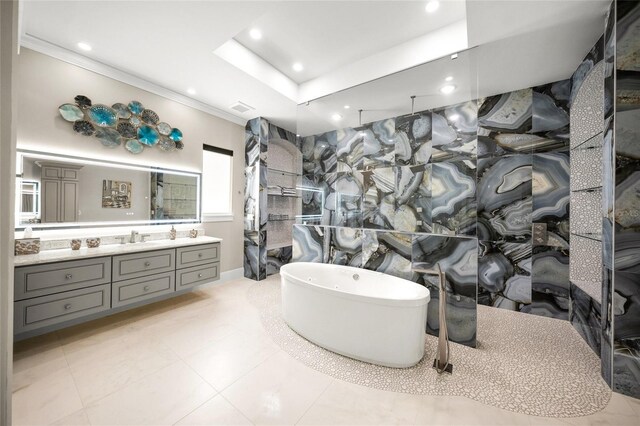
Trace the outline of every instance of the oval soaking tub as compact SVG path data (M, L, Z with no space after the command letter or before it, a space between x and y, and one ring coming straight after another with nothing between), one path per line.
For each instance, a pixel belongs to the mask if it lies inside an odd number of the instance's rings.
M352 267L328 264L299 262L285 265L280 268L283 317L288 326L303 337L320 346L339 354L378 365L401 368L413 366L422 359L424 352L427 307L430 297L428 289L413 282L381 273Z

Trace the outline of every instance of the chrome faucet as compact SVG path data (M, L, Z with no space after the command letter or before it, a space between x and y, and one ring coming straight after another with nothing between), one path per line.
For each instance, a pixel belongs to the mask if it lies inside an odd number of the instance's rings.
M140 241L141 243L145 242L147 237L150 237L150 234L140 234Z
M135 243L136 241L136 235L138 235L138 232L132 230L131 233L129 241L131 243Z

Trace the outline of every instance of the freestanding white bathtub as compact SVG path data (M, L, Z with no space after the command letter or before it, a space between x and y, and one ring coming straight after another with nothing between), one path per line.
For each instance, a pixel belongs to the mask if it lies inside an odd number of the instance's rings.
M430 297L428 289L413 282L381 273L352 267L317 263L298 262L285 265L280 268L283 317L290 328L310 341L331 351L356 359L384 366L401 368L413 366L422 359L424 352L427 307Z

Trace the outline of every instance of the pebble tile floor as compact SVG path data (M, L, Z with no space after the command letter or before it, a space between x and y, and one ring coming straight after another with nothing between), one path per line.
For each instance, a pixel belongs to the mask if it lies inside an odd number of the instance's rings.
M436 395L396 392L354 383L327 374L285 345L268 307L260 304L278 284L277 275L259 285L244 278L17 343L14 352L13 403L13 424L18 425L247 425L255 424L298 425L333 425L396 424L421 425L640 425L640 401L614 393L588 416L556 418L530 415L497 407L460 395ZM592 365L583 356L575 360L566 360L577 372ZM523 323L534 317L522 315L517 318Z

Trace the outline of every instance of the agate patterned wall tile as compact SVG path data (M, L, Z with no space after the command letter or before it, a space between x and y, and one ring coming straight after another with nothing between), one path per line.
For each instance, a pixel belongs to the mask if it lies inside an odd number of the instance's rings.
M413 267L431 269L439 265L445 274L447 293L447 316L449 337L452 341L474 347L476 344L477 314L476 296L477 292L477 256L478 248L476 238L452 237L433 235L415 235L413 239L412 260ZM437 276L420 273L418 281L429 287L431 298L428 309L427 332L436 336L439 328L438 307L439 296Z
M279 273L281 267L286 264L290 263L292 258L292 247L290 246L267 250L266 272L267 276Z
M356 267L362 267L363 230L359 229L342 227L324 227L324 263L328 263Z
M335 131L313 136L309 136L301 138L300 145L303 161L303 174L310 174L321 175L325 173L337 172L337 158L336 154L337 140L337 135Z
M431 232L431 212L432 206L431 189L431 175L432 165L411 166L403 166L395 168L396 177L395 186L395 197L396 207L393 226L395 230L409 232Z
M570 286L570 298L571 302L570 317L570 321L574 327L582 337L599 357L601 353L601 327L600 304L579 288L579 287L572 283Z
M636 350L632 355L628 351L621 352L615 351L613 358L613 391L636 398L640 395L640 355L639 357Z
M453 162L433 163L432 170L431 193L432 197L432 222L436 233L463 235L476 235L476 206L476 166L475 161L457 161Z
M432 129L432 124L431 113L426 111L410 115L396 118L396 131L397 137L395 147L395 165L419 165L428 163L430 161L432 152L432 143L431 139Z
M569 250L565 250L549 247L538 246L533 248L533 256L531 286L531 304L524 307L521 312L531 313L536 315L565 320L569 320L570 300L569 269Z
M359 129L347 128L336 131L336 153L338 164L338 171L355 170L361 170L363 167L364 145L364 138L361 131Z
M364 153L363 168L370 169L382 167L387 167L395 165L395 147L398 140L406 136L401 133L396 133L395 118L387 119L367 124L360 130L364 135Z
M417 274L413 273L411 267L412 238L412 234L407 233L391 232L371 230L364 230L362 238L362 267L366 269L380 272L416 282Z
M292 238L293 242L292 247L292 262L311 262L324 263L324 234L323 227L314 225L299 225L295 224L293 228Z
M532 127L531 132L541 138L533 146L533 152L543 152L565 150L569 148L570 128L569 105L571 93L571 79L560 81L533 88L532 107Z
M522 242L530 241L531 236L532 194L532 156L523 154L494 158L478 159L478 168L477 204L478 208L477 234L479 239L485 241L499 241Z
M532 248L530 244L479 241L478 276L478 283L479 303L500 308L519 311L526 305L531 303Z
M640 396L640 350L637 345L640 340L640 274L615 271L615 278L613 303L614 315L613 327L614 347L613 375L614 389L619 392L632 396Z
M571 108L574 107L579 92L581 91L585 81L596 65L604 59L604 34L594 45L574 72L571 78L572 82L571 87Z
M363 227L368 228L392 230L395 219L395 169L391 167L385 167L368 171L362 172L363 178Z
M475 159L477 155L478 115L477 102L474 100L438 109L432 111L432 162L466 160Z
M611 388L612 384L613 338L612 317L613 301L614 297L613 292L613 270L603 267L602 282L601 323L601 367L602 377Z
M479 102L478 121L479 126L478 135L478 157L487 157L500 156L512 153L531 153L533 143L540 140L538 136L529 134L532 128L532 117L533 95L532 89L523 89L521 90L485 98Z
M266 233L262 232L245 232L244 237L244 276L254 280L266 279L266 247L265 243L266 239Z
M555 153L533 154L532 174L532 222L547 224L547 233L553 236L547 239L547 245L566 246L569 240L569 215L570 193L569 185L570 177L569 152L553 152Z
M329 212L329 224L333 226L339 226L357 228L361 228L363 221L362 207L363 187L362 174L358 172L351 173L342 172L334 174L330 174L332 178L328 182L328 192L326 196L324 208Z

